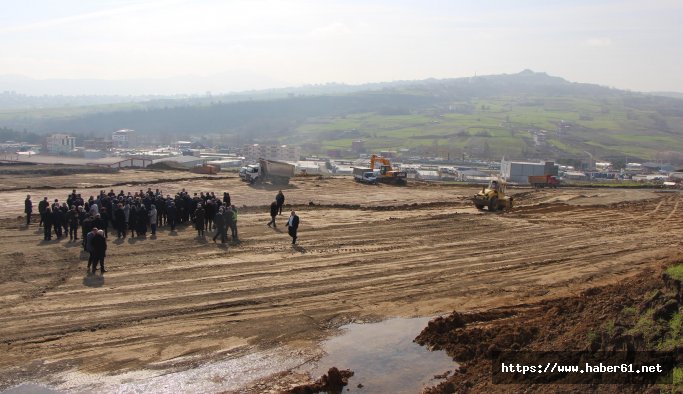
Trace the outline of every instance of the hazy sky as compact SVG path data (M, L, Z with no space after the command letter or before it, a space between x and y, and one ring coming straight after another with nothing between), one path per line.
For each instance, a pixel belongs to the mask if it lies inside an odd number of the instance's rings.
M241 89L247 79L256 88L334 82L354 84L405 79L445 78L518 72L527 68L576 81L642 91L683 91L683 0L573 0L439 1L419 0L353 1L301 0L152 0L148 1L104 0L0 0L0 74L18 74L38 79L69 78L121 79L196 76L236 79L234 87Z

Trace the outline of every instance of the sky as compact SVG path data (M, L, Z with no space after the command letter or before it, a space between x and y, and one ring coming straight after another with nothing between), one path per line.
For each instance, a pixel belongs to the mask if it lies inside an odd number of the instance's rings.
M137 80L145 91L143 79L163 80L167 88L182 93L211 90L230 91L327 83L360 83L514 73L529 69L575 81L637 91L683 91L683 0L537 0L453 0L449 1L413 0L77 0L0 0L0 76L19 75L35 79L84 79ZM151 82L148 93L157 88Z

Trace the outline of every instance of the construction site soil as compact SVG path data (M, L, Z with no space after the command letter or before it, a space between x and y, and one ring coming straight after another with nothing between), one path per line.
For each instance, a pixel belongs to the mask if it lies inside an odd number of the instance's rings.
M112 374L151 368L188 369L208 360L228 358L284 346L305 352L336 332L341 325L355 321L378 321L391 317L435 316L459 313L429 324L433 328L468 314L470 322L491 327L487 343L507 329L534 333L503 345L582 348L588 322L601 318L610 308L588 308L587 295L607 300L614 294L626 296L635 289L646 274L655 277L663 264L680 258L683 228L681 193L640 190L560 188L556 190L510 189L516 207L502 214L476 210L469 200L478 188L411 182L407 187L360 185L345 177L300 177L284 188L286 210L295 209L301 219L298 246L292 247L285 228L286 214L278 218L278 229L267 228L269 206L279 187L246 185L232 173L209 176L184 172L128 170L113 174L20 177L0 174L0 238L0 389L70 369L89 374ZM22 225L23 199L31 193L35 206L42 197L65 199L74 187L86 197L104 189L135 191L151 187L172 195L184 188L190 192L228 192L239 209L239 242L221 246L197 237L192 227L180 227L176 233L162 227L156 237L116 239L110 234L106 275L86 276L86 259L80 244L62 240L44 241L36 222L27 228ZM434 392L447 392L454 387L491 392L489 375L477 374L487 362L472 349L467 374L455 374ZM285 390L314 380L288 368L240 387L239 391ZM426 330L419 336L422 343L449 351L456 359L463 356L462 343L439 336L447 330ZM472 342L484 340L470 333Z

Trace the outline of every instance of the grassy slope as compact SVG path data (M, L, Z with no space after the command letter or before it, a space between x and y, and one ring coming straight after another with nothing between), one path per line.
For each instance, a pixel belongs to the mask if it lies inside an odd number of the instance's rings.
M506 155L511 157L553 153L564 155L585 157L587 151L596 157L630 156L645 159L654 159L659 151L683 151L683 131L680 127L680 118L666 117L669 131L658 130L651 116L658 116L650 110L626 107L620 100L602 101L579 98L528 98L524 101L511 97L502 97L486 100L474 100L470 102L454 102L453 106L468 104L474 109L469 113L458 113L443 111L418 112L399 116L387 116L371 113L355 114L336 118L312 119L298 127L299 142L319 142L322 149L339 148L349 148L353 139L366 139L366 146L373 149L388 149L424 147L435 152L467 153L483 155L486 143L490 157ZM531 130L546 130L546 144L534 145ZM345 137L344 132L351 130L361 132L361 137ZM558 126L564 121L568 126L558 133ZM329 134L320 133L338 131L336 138L330 138ZM537 102L542 105L528 105Z

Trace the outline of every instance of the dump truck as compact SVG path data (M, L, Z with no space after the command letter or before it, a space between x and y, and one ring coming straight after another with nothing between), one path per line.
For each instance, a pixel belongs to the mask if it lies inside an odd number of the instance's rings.
M555 176L551 175L545 175L541 176L528 176L528 182L535 188L540 188L549 187L556 188L561 183Z
M499 179L497 180L491 180L488 186L483 186L481 191L472 197L472 201L477 209L481 210L487 207L489 211L494 212L492 211L508 210L512 208L513 204L513 198L506 195L506 191L507 183Z
M404 171L400 171L394 170L389 160L381 156L379 156L372 154L370 162L370 168L373 172L375 169L375 163L378 162L380 163L379 169L379 173L377 177L378 182L387 183L402 185L406 184L407 177L407 173Z
M259 163L254 165L248 165L245 174L245 180L252 184L258 183L269 182L276 185L286 185L289 183L289 179L295 175L295 166L285 162L263 159L259 159Z
M375 172L371 168L353 167L354 180L361 183L372 184L377 184L378 180Z

